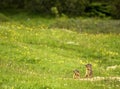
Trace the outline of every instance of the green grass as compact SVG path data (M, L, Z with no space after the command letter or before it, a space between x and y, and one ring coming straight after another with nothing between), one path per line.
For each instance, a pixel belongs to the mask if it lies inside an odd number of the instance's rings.
M17 15L19 19L17 21L17 17L12 16L10 17L14 19L13 20L8 22L1 22L0 25L0 89L119 89L120 87L120 81L116 80L107 80L109 79L98 81L84 81L76 80L72 79L73 70L76 69L80 70L81 76L83 79L85 72L85 64L90 63L93 65L94 77L98 76L107 77L116 76L120 77L120 34L111 34L113 33L105 34L102 33L98 34L92 34L84 32L82 33L70 30L57 28L49 28L49 25L53 24L55 22L54 19L45 18L37 17L33 17L31 18L26 16L26 14L23 18L22 15ZM107 70L107 68L111 66L116 66L114 65L118 66L114 69ZM88 20L86 19L82 19L86 21ZM113 24L115 24L114 21Z

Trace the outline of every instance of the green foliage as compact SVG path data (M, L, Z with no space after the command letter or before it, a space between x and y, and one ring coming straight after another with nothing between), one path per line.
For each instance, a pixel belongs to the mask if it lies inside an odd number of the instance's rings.
M17 9L19 8L23 9L24 7L24 1L27 1L25 0L0 0L0 9L11 9L9 8L13 9Z
M58 10L56 11L60 12L60 14L64 13L63 14L71 15L75 15L75 16L79 15L83 15L84 13L84 11L86 7L88 4L88 0L64 0L66 1L62 0L51 0L53 1L49 0L22 0L20 3L20 0L13 0L9 1L3 0L1 2L0 8L1 8L5 9L3 8L19 9L17 8L26 9L34 12L43 13L51 14L51 9L52 7L56 7Z
M60 0L60 5L59 9L60 7L60 12L68 15L68 16L72 15L75 16L84 15L84 13L85 9L89 2L87 1L89 0L65 0L64 2L64 0L61 2Z
M113 2L111 1L112 6L112 10L111 10L113 18L120 19L120 0L116 0Z
M62 16L60 15L64 14L68 16L82 16L97 17L101 17L112 16L114 18L120 18L120 0L114 0L114 3L113 0L1 0L0 3L0 9L4 9L2 10L9 9L18 9L16 10L24 9L24 10L41 14L42 13L43 15L43 13L47 15L55 14L53 15L57 16Z
M86 9L86 13L88 13L86 15L91 17L95 17L96 16L101 17L110 16L111 14L110 10L112 9L110 8L109 4L105 3L92 3L90 4L89 5Z
M54 4L56 2L51 2L51 0L26 0L25 4L25 8L28 10L39 13L45 13L50 14L51 12L51 8Z
M3 22L11 20L6 16L4 14L0 13L0 22Z
M59 17L59 13L57 7L52 7L51 9L51 13L52 12L54 16Z

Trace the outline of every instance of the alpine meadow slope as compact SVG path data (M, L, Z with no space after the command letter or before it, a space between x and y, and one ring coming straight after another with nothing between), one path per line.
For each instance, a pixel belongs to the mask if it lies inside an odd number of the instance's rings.
M106 34L100 33L94 34L85 32L81 33L75 31L69 30L62 28L50 28L45 24L48 21L44 20L45 23L40 24L37 23L36 20L31 19L32 22L28 22L29 18L26 22L18 21L16 21L0 22L0 89L119 89L120 87L120 80L117 79L113 80L105 78L105 79L97 81L87 81L77 80L72 78L73 72L74 69L78 69L80 72L81 78L84 78L85 72L85 64L90 63L93 65L93 69L94 77L120 77L120 34L116 34L110 33Z

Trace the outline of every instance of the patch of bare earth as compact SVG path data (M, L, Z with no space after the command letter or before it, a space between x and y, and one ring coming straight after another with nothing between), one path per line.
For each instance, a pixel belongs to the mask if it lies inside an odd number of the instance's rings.
M75 80L88 81L94 81L107 80L116 80L120 81L120 77L94 77L90 78L83 78L75 79ZM62 78L66 80L67 79L74 79L72 78Z

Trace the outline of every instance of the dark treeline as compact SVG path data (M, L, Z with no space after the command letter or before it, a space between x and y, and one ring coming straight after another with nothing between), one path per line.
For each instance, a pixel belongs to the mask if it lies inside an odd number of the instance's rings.
M1 10L10 9L23 9L29 11L40 13L52 14L58 16L65 14L65 15L72 16L87 16L91 17L98 16L100 17L111 16L114 18L120 18L120 0L0 0L0 8Z

